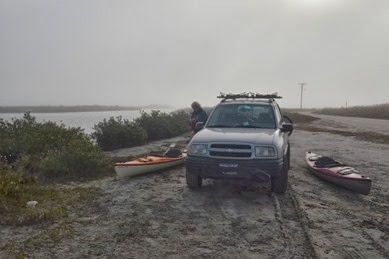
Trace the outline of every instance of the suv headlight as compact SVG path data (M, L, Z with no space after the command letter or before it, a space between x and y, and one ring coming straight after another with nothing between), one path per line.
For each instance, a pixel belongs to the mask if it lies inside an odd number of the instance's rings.
M255 147L255 156L258 157L262 157L269 158L276 157L276 153L274 147L268 146L258 146L260 147Z
M189 155L194 155L203 156L207 155L207 145L205 144L193 144L191 145L190 146L188 152Z

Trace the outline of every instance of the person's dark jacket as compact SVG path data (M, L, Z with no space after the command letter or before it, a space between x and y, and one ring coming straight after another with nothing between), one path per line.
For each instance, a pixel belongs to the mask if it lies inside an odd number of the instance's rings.
M193 111L191 115L192 129L196 132L197 132L195 128L195 124L198 122L203 122L205 123L207 121L208 117L207 113L202 109L198 109L200 110Z

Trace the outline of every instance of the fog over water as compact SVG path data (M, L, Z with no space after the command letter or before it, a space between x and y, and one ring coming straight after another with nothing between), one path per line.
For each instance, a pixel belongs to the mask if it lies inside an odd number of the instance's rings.
M64 1L40 0L33 1L17 0L0 0L0 106L25 105L112 105L133 106L153 104L169 104L177 108L188 107L194 99L206 106L214 106L218 101L215 96L222 92L272 92L276 90L284 97L280 102L282 107L300 107L300 83L306 83L303 94L303 107L335 107L389 103L389 0L305 0L239 1L235 0L193 1L170 0L162 1L145 0L141 1L73 0Z

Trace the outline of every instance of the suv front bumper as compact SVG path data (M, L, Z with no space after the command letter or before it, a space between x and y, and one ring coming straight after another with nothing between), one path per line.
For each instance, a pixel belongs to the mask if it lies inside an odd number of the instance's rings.
M283 164L283 158L277 159L220 159L205 157L188 156L185 161L186 170L190 173L195 174L203 178L226 179L246 179L264 181L268 181L272 177L277 177L282 170Z

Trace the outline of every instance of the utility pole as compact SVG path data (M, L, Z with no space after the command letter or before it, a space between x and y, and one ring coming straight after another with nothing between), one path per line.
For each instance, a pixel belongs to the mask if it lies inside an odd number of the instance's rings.
M305 85L307 84L305 83L299 83L299 84L301 87L301 94L300 105L300 109L302 109L303 94L304 86Z

